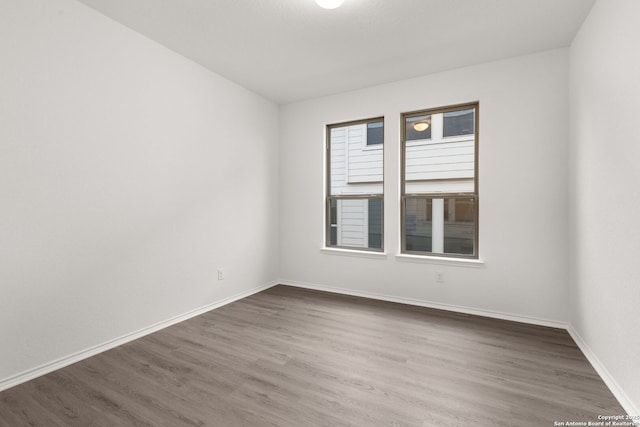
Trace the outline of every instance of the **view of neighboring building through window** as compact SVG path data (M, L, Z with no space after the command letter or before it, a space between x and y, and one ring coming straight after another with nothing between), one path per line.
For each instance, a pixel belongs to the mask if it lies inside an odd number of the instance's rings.
M367 131L366 144L367 146L378 145L383 143L383 134L384 129L383 122L372 122L367 124Z
M402 252L409 253L477 258L478 250L478 194L477 189L478 103L402 114L402 203L401 208Z
M384 122L382 118L331 125L327 127L327 194L326 207L327 211L326 238L326 246L379 251L383 250L383 178Z

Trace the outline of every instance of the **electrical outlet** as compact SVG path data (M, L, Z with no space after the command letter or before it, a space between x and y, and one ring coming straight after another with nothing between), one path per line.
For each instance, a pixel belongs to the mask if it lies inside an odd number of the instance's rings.
M439 271L436 271L435 276L435 281L438 283L443 283L444 281L444 277L443 272Z
M224 278L224 273L222 268L218 268L217 271L217 279L219 280L223 280Z

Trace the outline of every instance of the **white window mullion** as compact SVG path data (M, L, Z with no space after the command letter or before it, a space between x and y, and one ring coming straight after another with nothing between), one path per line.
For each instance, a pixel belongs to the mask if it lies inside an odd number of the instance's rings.
M363 200L363 231L363 246L366 248L370 247L369 246L369 204L368 199L364 199L366 200Z
M342 246L342 200L337 198L336 203L336 222L337 220L336 229L337 240L336 242L338 246Z
M443 132L444 122L443 113L432 114L431 131L431 143L438 143L442 141L443 137Z
M444 253L444 199L438 198L434 198L432 201L432 253Z

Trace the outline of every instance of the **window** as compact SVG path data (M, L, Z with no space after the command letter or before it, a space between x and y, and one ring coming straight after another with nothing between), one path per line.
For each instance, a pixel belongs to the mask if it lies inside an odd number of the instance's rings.
M405 118L405 141L430 140L431 138L431 123L432 119L430 115L426 115L422 116L410 117Z
M384 122L381 117L367 120L331 125L327 126L327 151L326 246L362 250L383 251L383 160Z
M478 200L477 177L478 133L478 103L463 105L402 114L402 187L401 208L402 252L426 255L478 258Z
M443 137L446 137L462 135L470 135L474 133L474 109L466 109L464 110L448 112L443 113Z
M383 142L383 131L384 129L382 121L367 123L367 130L366 145L370 146L377 145L381 145Z

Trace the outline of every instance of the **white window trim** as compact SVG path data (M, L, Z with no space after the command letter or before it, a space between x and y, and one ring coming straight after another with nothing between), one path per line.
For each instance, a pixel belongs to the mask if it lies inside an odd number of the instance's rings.
M376 259L387 259L388 255L386 252L379 252L359 250L339 248L327 247L322 247L320 250L321 252L329 255L346 256L365 258Z
M480 259L462 258L458 258L442 256L415 255L411 254L403 254L399 253L395 255L396 261L402 262L434 264L441 265L448 265L473 268L485 268L485 262Z

